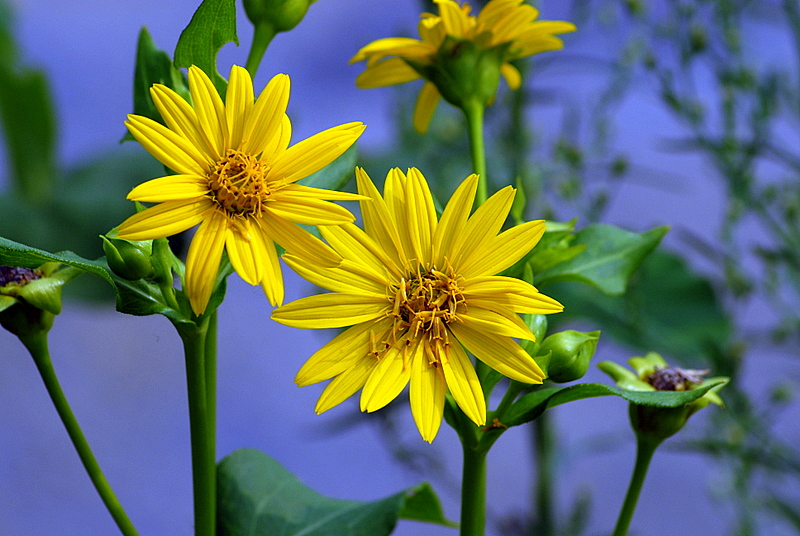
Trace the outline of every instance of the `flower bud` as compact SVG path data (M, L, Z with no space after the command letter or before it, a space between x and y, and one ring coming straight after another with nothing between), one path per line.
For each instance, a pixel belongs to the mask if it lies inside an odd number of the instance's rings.
M25 337L35 332L47 332L52 325L54 316L60 313L62 307L61 292L63 285L81 273L77 268L63 267L58 263L46 263L35 269L4 266L0 266L0 325L19 337Z
M124 279L132 281L153 277L154 272L153 264L151 260L152 250L152 241L132 241L116 238L108 238L102 235L103 247L108 265L115 274Z
M549 380L559 383L571 382L582 378L588 370L589 363L595 352L601 331L586 333L570 330L566 330L548 336L539 347L538 354L550 354L547 372Z
M246 14L250 21L256 26L264 25L270 27L275 33L288 31L294 28L305 16L311 3L316 0L244 0L243 3Z

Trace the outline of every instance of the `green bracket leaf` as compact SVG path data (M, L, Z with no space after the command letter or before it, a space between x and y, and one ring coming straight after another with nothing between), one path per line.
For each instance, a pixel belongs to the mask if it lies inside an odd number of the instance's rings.
M223 459L218 468L218 536L338 536L378 536L391 534L399 517L452 526L444 517L435 495L427 484L419 485L381 500L370 502L337 500L323 496L306 486L270 456L254 449L241 449Z
M536 281L538 287L564 281L575 281L591 284L609 295L619 295L625 292L630 277L643 261L657 246L668 230L668 227L660 227L643 234L630 232L611 225L597 224L584 228L576 234L572 247L585 245L585 249L577 255L539 274Z
M221 95L225 95L227 84L226 80L219 75L216 64L216 58L219 51L225 44L232 42L239 45L236 29L236 8L234 0L204 0L194 14L188 26L183 30L177 43L174 58L174 65L179 68L186 68L195 65L203 70L211 79Z

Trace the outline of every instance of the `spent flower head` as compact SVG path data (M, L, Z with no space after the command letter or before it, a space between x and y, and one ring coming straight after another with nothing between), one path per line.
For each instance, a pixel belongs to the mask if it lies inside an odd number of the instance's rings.
M530 55L563 48L563 41L554 35L573 31L577 28L570 22L537 20L539 13L537 9L521 0L490 0L477 15L472 15L470 5L452 0L435 0L440 14L422 13L418 27L419 39L401 37L380 39L365 46L351 59L351 63L367 60L367 69L356 79L359 88L372 88L400 84L421 78L426 80L417 100L414 116L414 128L422 134L426 131L439 100L443 97L452 104L462 108L472 99L478 99L481 106L493 102L501 75L513 90L521 86L521 74L510 62Z
M507 217L515 192L510 186L498 191L471 215L478 177L472 174L459 186L438 219L426 178L414 167L406 173L394 168L387 174L383 197L363 170L356 169L358 191L369 199L361 202L364 230L353 224L319 229L341 261L336 267L322 267L301 252L289 252L283 259L302 277L333 292L306 297L274 310L273 320L297 328L348 328L311 356L295 379L300 387L332 379L317 402L316 411L321 414L361 390L361 411L373 412L387 405L410 383L409 395L412 414L424 441L434 440L441 423L446 394L449 390L459 407L478 425L486 424L485 399L475 369L466 351L509 378L526 383L541 383L544 375L536 363L513 338L533 340L534 336L517 314L522 313L542 314L562 311L561 304L520 279L495 275L517 262L538 242L544 231L544 221L529 221L498 234Z
M233 66L224 102L205 73L195 66L189 69L191 104L170 88L156 83L151 89L151 94L166 126L142 116L130 115L125 123L132 135L155 157L176 174L151 180L136 187L127 195L130 200L158 204L130 217L118 227L117 238L139 241L168 237L199 225L190 245L186 262L185 289L194 312L199 315L205 311L214 285L224 249L234 269L248 283L261 285L271 304L281 304L284 294L281 270L274 242L291 251L300 251L321 263L335 262L321 242L296 224L333 225L354 221L354 217L345 209L326 200L357 199L353 194L317 189L297 184L299 180L329 164L355 142L366 127L360 122L349 123L323 131L290 147L291 125L286 112L290 89L288 75L275 75L256 100L250 75L243 67Z

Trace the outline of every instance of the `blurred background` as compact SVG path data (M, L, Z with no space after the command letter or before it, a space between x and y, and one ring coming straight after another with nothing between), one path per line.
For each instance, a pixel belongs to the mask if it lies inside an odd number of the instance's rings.
M703 410L656 454L631 530L637 535L800 535L800 464L797 393L800 298L800 12L796 0L544 0L536 3L543 19L573 21L579 31L564 36L565 50L538 55L521 64L526 86L516 93L503 87L488 114L490 176L497 188L521 178L529 203L528 217L610 223L638 232L669 224L661 253L641 269L625 297L607 297L589 289L551 288L569 313L559 325L604 330L595 360L619 361L657 349L670 361L734 379L722 393L728 408ZM91 259L102 255L99 237L134 211L124 197L132 186L163 173L159 164L134 143L120 144L125 116L132 111L132 84L137 35L146 26L158 47L171 54L198 1L0 0L0 28L14 40L0 43L4 69L31 79L32 94L50 95L55 116L51 151L23 143L0 154L0 235L50 251L69 249ZM448 518L458 520L460 444L447 425L431 446L420 440L404 396L385 411L361 416L355 399L318 417L312 411L323 386L295 387L294 373L331 333L297 331L272 322L264 294L233 275L219 317L219 456L244 447L263 449L318 492L341 499L375 500L427 479L440 495ZM76 284L50 335L54 365L71 404L110 482L142 535L189 535L192 531L189 438L182 351L177 335L164 317L131 318L114 313L111 291L84 276ZM457 111L441 103L430 132L419 137L410 126L418 85L357 91L354 80L364 67L347 63L360 47L380 37L414 35L419 13L431 7L422 0L320 0L295 30L275 37L255 81L257 91L278 71L291 75L294 142L342 122L364 121L369 127L359 142L359 162L378 183L392 166L421 168L441 200L470 172L464 124ZM558 449L553 464L552 520L544 520L536 499L535 426L521 427L505 434L489 455L488 534L599 535L610 534L633 466L634 441L622 399L601 398L570 403L547 414ZM117 533L68 440L29 356L13 335L0 333L0 535L101 535ZM220 73L245 60L253 30L240 10L238 24L240 47L225 45L219 57ZM455 535L455 529L401 521L395 534ZM286 269L287 302L314 290ZM32 169L51 181L24 191L17 178ZM583 381L609 381L592 367ZM6 105L4 129L16 127ZM593 305L570 311L573 302Z

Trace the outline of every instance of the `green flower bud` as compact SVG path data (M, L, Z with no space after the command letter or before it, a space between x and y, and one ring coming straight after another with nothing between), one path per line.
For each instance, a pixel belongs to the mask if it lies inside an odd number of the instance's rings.
M288 31L296 27L306 14L309 7L315 0L244 0L243 3L246 14L250 21L256 26L264 25L270 27L275 33Z
M571 382L582 378L588 370L589 363L595 352L601 331L586 333L570 330L566 330L551 335L544 339L539 348L538 353L550 355L547 373L550 380L559 383Z
M102 235L103 247L108 265L115 274L124 279L132 281L149 278L154 275L154 268L151 260L152 250L152 241L132 241L116 238L108 238Z
M484 106L492 103L497 92L501 75L501 69L511 43L504 43L486 50L481 43L468 39L461 39L448 34L437 52L432 64L418 64L406 58L407 62L424 78L434 83L444 99L462 109L476 102Z
M4 266L0 266L0 325L17 336L24 337L36 332L47 332L52 325L54 316L60 313L62 307L61 292L63 285L81 273L77 268L63 267L58 263L46 263L36 269Z

